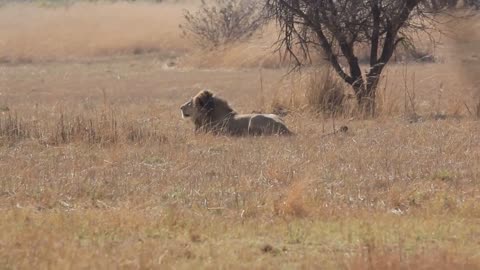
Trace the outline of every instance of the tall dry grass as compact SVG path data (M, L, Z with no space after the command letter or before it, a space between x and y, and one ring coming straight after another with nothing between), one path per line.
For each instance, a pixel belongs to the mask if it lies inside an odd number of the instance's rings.
M314 109L322 108L325 94L340 85L328 73L302 72L284 76L285 69L261 69L229 70L165 69L163 63L146 55L91 61L44 62L53 43L33 46L50 32L25 31L25 37L18 35L14 40L25 40L22 51L29 52L35 64L0 65L0 266L9 269L88 269L243 268L277 269L307 268L340 269L478 269L479 227L480 129L474 114L475 76L464 76L459 67L476 67L474 57L470 56L469 66L456 62L392 65L387 68L380 86L377 120L317 117ZM236 110L243 113L266 108L277 101L291 110L283 119L296 137L235 138L193 134L191 122L181 120L179 106L202 88L210 88L231 103ZM152 16L158 4L120 4L75 5L66 11L31 8L32 21L22 20L4 11L20 11L19 6L8 6L0 12L25 30L49 19L59 25L64 12L77 15L65 19L65 27L72 24L71 18L103 22L103 16L112 10L142 10L131 15L138 20L145 13L149 22L165 19ZM82 51L83 38L65 39L65 31L55 37L65 42L65 52L50 59L67 59L71 55L81 58L95 55L96 48L124 49L147 36L137 37L126 21L119 24L130 30L120 35L95 34L94 39L108 45ZM239 54L226 52L208 61L204 66L259 67L255 59L243 62L251 54L247 44L239 44ZM10 43L1 53L14 56L16 43ZM71 35L89 36L79 23ZM347 133L332 133L343 123L350 127ZM88 17L87 12L98 9L103 11ZM125 38L112 43L106 42L111 37ZM412 121L413 112L422 118ZM14 31L7 31L5 36L12 37ZM0 16L4 26L9 21ZM149 33L149 26L139 33Z
M120 121L116 111L110 108L95 114L77 114L59 113L50 121L34 119L27 119L15 113L5 113L0 116L0 140L2 144L13 144L27 140L35 140L42 144L53 146L74 143L82 143L105 146L124 143L139 144L150 142L163 143L166 139L159 125L153 121L141 121L130 119L126 121Z
M60 143L45 143L42 138L6 135L9 141L0 143L1 159L0 208L3 214L0 224L0 261L5 267L28 268L33 264L41 268L106 268L110 267L147 268L193 267L200 268L237 268L242 265L268 269L282 264L288 268L309 267L360 269L401 269L405 266L422 267L462 266L474 268L479 265L475 257L478 243L470 240L480 233L476 219L480 214L478 206L479 148L478 123L470 120L427 121L414 126L403 120L351 122L349 133L325 136L321 120L301 114L287 116L286 123L298 134L293 138L235 138L193 135L190 123L181 121L168 112L176 110L181 98L172 97L171 104L155 121L132 127L135 132L158 130L163 139L158 141L149 136L129 141L130 130L120 127L141 120L143 102L128 108L128 114L106 120L93 120L93 130L102 140L90 140L90 133L70 115L61 115L56 119L40 119L44 131L57 136ZM29 123L25 123L27 129L36 127ZM85 111L80 117L87 118Z
M340 116L351 117L355 109L355 97L353 92L347 84L339 79L332 69L330 69L326 63L324 66L311 69L290 76L290 84L291 88L285 93L277 95L272 101L272 107L274 111L282 108L291 111L299 113L321 114L325 116L335 117Z

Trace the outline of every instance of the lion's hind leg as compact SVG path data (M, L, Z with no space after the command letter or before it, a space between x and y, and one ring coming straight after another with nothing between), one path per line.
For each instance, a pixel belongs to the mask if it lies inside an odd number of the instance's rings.
M249 134L254 135L288 135L292 134L281 121L274 118L273 116L269 115L258 114L251 117L249 124Z

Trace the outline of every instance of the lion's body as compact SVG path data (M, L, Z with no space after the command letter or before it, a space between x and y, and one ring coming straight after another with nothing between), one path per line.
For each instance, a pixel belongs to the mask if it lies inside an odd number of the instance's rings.
M227 102L213 95L208 91L202 91L181 107L183 117L190 117L194 123L196 131L210 132L216 134L221 134L237 136L254 135L290 135L292 134L280 118L280 117L274 114L239 114L230 107Z

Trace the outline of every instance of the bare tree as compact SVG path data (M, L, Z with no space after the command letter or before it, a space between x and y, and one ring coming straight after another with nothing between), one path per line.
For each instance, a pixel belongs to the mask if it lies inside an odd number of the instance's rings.
M374 114L376 89L382 72L394 53L396 47L399 43L412 41L407 34L421 30L427 30L426 13L426 7L422 0L280 0L266 0L268 10L280 25L279 46L286 49L289 54L296 60L297 66L301 66L306 60L310 60L310 51L317 50L323 53L338 75L346 82L352 86L361 109L368 113ZM357 49L360 45L369 48L369 68L363 75L357 56ZM348 70L344 69L344 65L348 66Z

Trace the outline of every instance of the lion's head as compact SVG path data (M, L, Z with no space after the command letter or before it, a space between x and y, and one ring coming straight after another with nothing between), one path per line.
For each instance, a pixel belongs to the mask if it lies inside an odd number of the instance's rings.
M196 129L206 126L212 126L216 125L225 120L225 118L233 116L235 113L231 107L229 106L227 102L215 96L208 90L201 91L195 96L190 100L183 104L180 109L181 109L182 117L185 118L191 118L195 125Z

